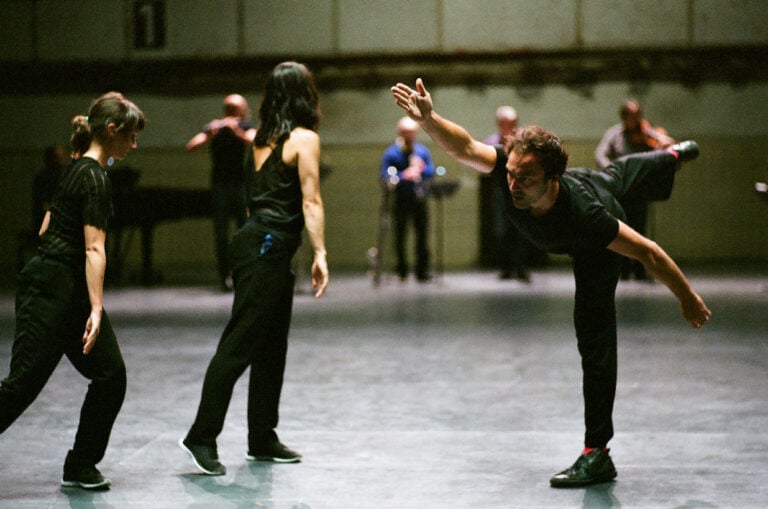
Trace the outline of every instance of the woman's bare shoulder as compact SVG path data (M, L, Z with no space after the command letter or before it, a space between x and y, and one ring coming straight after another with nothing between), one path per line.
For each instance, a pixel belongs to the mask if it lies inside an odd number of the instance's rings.
M296 127L291 132L288 139L287 138L286 144L293 143L297 144L306 143L315 143L319 142L319 134L312 130L302 127Z

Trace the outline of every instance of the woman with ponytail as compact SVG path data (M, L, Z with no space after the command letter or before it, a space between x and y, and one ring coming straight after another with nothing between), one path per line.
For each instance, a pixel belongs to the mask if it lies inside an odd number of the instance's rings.
M112 481L103 477L96 466L104 456L113 424L122 404L126 388L126 370L115 335L103 306L103 287L106 264L105 239L112 212L112 188L105 169L111 160L122 160L137 144L137 135L145 126L144 114L136 105L117 92L110 92L93 101L87 116L73 117L71 141L74 160L64 169L40 230L41 242L38 253L19 273L16 301L16 326L9 374L0 384L0 433L6 430L37 397L62 357L66 355L77 371L90 381L80 415L80 420L74 444L64 462L62 486L89 489L107 489Z

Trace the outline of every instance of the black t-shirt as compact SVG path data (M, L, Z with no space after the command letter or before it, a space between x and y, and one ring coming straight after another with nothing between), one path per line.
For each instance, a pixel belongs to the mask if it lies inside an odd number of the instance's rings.
M41 242L39 253L79 265L83 265L85 247L84 226L88 225L106 231L113 213L112 202L112 189L111 182L106 172L95 160L88 157L83 157L70 163L62 172L58 188L53 197L50 208L51 214L50 222Z
M241 139L229 128L221 128L212 138L210 142L210 152L213 165L211 178L213 183L242 183L244 180L243 169L244 158L246 151L250 145ZM251 129L252 125L249 121L244 120L239 123L239 127L245 131ZM205 133L210 130L210 126L206 125L203 129Z
M247 182L248 198L248 208L251 216L260 223L270 228L289 234L298 235L304 227L303 198L297 167L288 166L283 161L284 140L278 144L263 163L257 172L254 165L253 150L249 150L245 167L248 172Z
M509 192L506 177L506 167L507 157L502 148L497 146L497 159L492 175L496 185L501 185L504 189L506 215L515 226L539 248L554 253L575 255L581 252L592 251L604 249L617 236L619 226L618 221L624 217L623 211L614 198L600 187L599 180L590 179L591 170L568 168L561 178L559 192L554 205L547 213L540 217L533 217L529 211L515 208Z

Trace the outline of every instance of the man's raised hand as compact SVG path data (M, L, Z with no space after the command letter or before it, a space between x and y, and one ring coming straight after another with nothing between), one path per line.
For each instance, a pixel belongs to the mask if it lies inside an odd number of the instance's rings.
M415 83L416 91L403 83L397 84L391 88L391 92L395 100L397 106L404 110L409 117L416 121L421 123L429 117L433 109L433 105L431 96L424 85L422 79L418 78Z

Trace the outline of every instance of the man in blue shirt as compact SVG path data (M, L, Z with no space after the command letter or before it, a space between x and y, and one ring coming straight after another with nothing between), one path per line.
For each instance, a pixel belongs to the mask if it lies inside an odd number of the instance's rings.
M406 254L405 243L406 231L409 221L413 223L416 239L416 277L419 282L425 282L429 280L430 253L428 247L428 209L427 196L429 183L434 175L434 166L430 152L426 146L416 141L416 137L419 126L417 122L408 117L402 117L398 123L396 140L385 150L381 160L380 177L393 193L394 203L392 212L394 220L395 246L397 261L396 271L401 280L406 280L409 269Z

